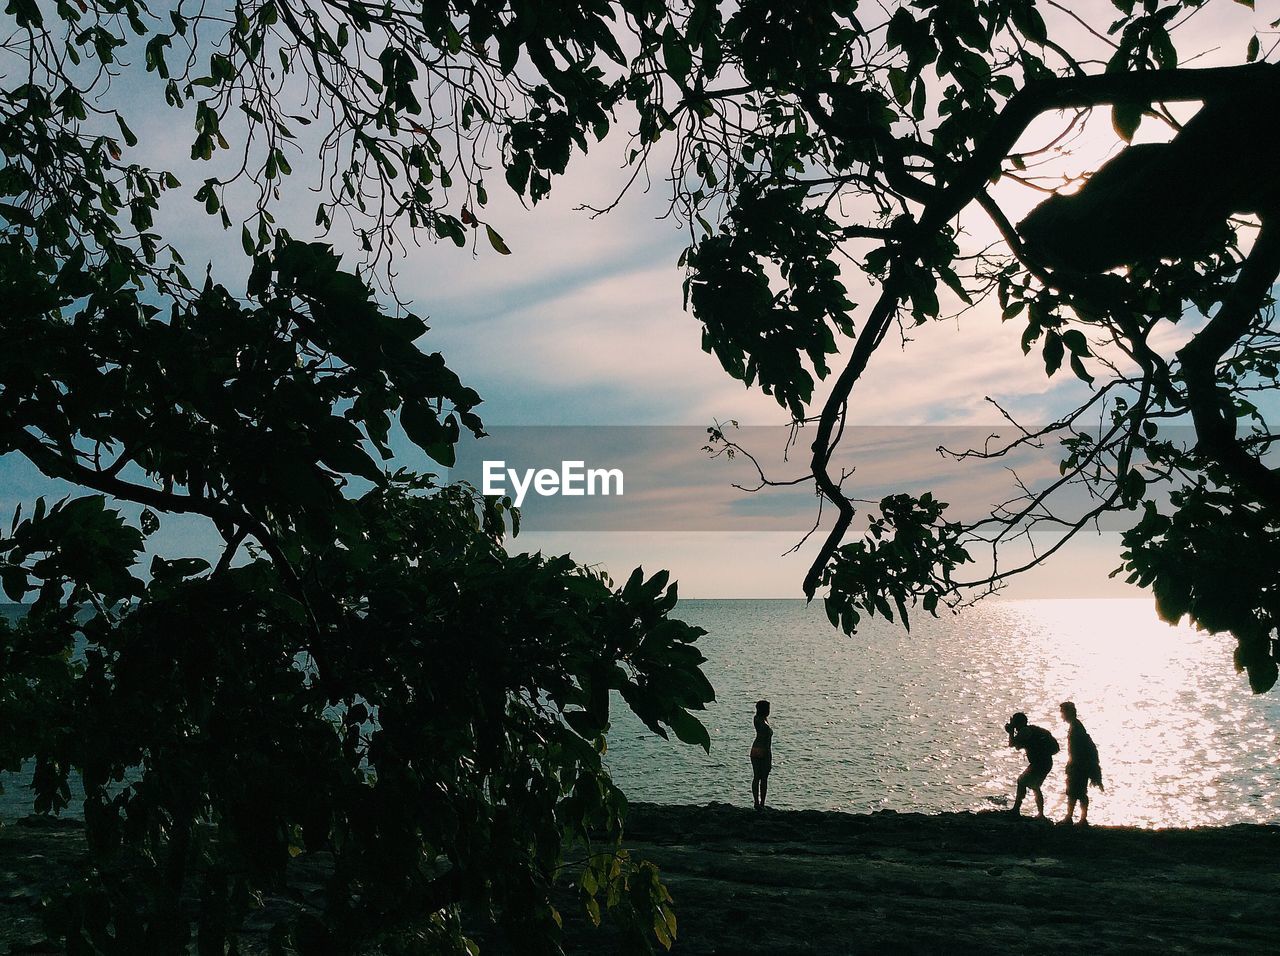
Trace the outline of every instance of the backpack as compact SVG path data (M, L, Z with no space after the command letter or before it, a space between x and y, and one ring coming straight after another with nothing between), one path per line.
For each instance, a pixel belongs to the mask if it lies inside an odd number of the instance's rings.
M1099 752L1093 740L1081 724L1078 750L1080 751L1075 758L1078 763L1085 768L1089 780L1100 789L1103 789Z
M1060 752L1060 745L1054 736L1047 730L1041 727L1032 725L1025 732L1026 740L1025 749L1029 759L1041 759L1050 758Z

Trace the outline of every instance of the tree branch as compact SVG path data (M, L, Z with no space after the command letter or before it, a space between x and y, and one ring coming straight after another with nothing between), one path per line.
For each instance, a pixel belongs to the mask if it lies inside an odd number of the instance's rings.
M837 506L839 517L806 575L803 591L812 600L826 566L852 522L854 508L827 471L834 446L831 436L853 388L898 311L902 266L914 265L938 231L980 195L1030 123L1042 113L1052 110L1083 109L1105 104L1189 101L1244 95L1254 88L1274 88L1280 81L1280 64L1254 64L1245 66L1190 70L1183 69L1062 77L1034 82L1011 98L972 154L947 173L944 187L931 192L917 221L902 234L880 297L856 339L852 353L826 401L818 423L811 466L819 490ZM1270 488L1276 476L1258 474L1261 463L1245 454L1254 467L1237 459L1231 449L1245 453L1234 443L1234 424L1226 441L1215 440L1216 453L1232 461L1234 470L1248 473L1252 485L1265 490L1268 497L1280 493ZM1253 283L1243 287L1244 274L1237 284L1237 298L1260 302ZM1223 307L1229 316L1219 325L1232 325L1234 312L1244 306ZM1208 388L1214 388L1211 367ZM1247 324L1253 311L1242 319Z
M1280 227L1273 216L1263 217L1261 230L1240 272L1218 311L1202 330L1178 352L1189 407L1196 430L1198 450L1217 463L1233 478L1269 507L1280 512L1280 475L1247 452L1237 439L1235 409L1229 394L1217 382L1217 365L1224 355L1248 330L1259 311L1263 308L1280 273Z

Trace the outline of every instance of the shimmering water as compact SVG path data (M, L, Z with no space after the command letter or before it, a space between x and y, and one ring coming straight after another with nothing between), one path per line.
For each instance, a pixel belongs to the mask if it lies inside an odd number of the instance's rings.
M769 802L780 808L939 811L990 808L1012 799L1013 781L1025 763L1008 746L1002 726L1015 709L1052 731L1064 747L1045 786L1046 811L1059 816L1064 812L1065 727L1058 716L1058 703L1071 698L1099 747L1107 790L1093 795L1089 818L1097 823L1163 826L1280 821L1280 694L1254 696L1230 663L1234 641L1160 623L1149 600L1068 600L984 603L956 617L915 619L910 634L878 620L848 639L830 626L820 606L796 601L681 601L678 615L710 632L700 642L718 699L704 716L712 738L712 753L655 737L618 707L607 764L631 799L684 803L716 800L749 805L749 750L755 699L770 698L775 738Z
M910 634L881 621L871 622L852 639L831 628L821 608L798 601L681 601L677 614L709 631L700 643L718 699L704 716L712 738L711 752L655 737L618 705L606 763L631 799L673 803L750 802L748 759L755 699L770 698L775 738L769 802L780 808L940 811L989 808L1011 800L1014 781L1024 762L1007 746L1002 724L1018 709L1066 742L1056 705L1072 698L1100 750L1107 790L1094 796L1089 816L1095 823L1174 826L1280 821L1280 692L1255 697L1231 665L1232 640L1165 625L1156 619L1149 600L1068 600L984 603L958 617L915 619ZM9 775L0 802L0 817L30 812L22 781ZM1063 814L1063 752L1045 786L1048 813Z

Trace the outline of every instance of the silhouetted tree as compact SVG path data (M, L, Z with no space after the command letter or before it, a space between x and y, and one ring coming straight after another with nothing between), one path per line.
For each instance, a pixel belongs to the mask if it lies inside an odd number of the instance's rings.
M1195 0L1116 0L1115 22L1093 23L1057 2L952 0L868 6L845 1L785 5L747 0L730 10L700 2L643 50L628 87L641 112L640 153L664 134L674 139L673 208L691 223L686 301L704 327L703 343L729 374L776 397L811 445L808 480L836 513L803 584L808 597L823 591L831 620L851 632L865 613L904 620L917 601L930 613L1003 586L1109 512L1132 513L1120 572L1154 592L1161 616L1236 636L1237 662L1257 692L1274 686L1280 654L1280 474L1265 457L1276 439L1262 412L1274 395L1280 346L1270 294L1280 268L1280 212L1272 167L1280 139L1280 66L1266 62L1259 35L1239 38L1239 66L1180 68L1173 33L1203 5ZM1062 450L1060 479L1022 492L980 521L953 521L933 495L892 494L868 511L865 533L854 532L856 501L837 451L864 372L897 327L905 344L910 328L993 297L1052 377L1065 366L1092 387L1090 399L1046 427L1018 428L1014 440L959 455L991 458L1055 442ZM1172 142L1124 148L1073 196L1053 196L1015 227L988 188L1000 178L1036 185L1033 167L1058 153L1094 108L1106 106L1123 141L1147 118L1173 127ZM1029 123L1046 113L1063 115L1063 131L1045 147L1016 152ZM961 227L967 216L984 216L1004 241L986 249L962 249ZM1197 326L1187 342L1161 352L1161 330L1178 321ZM877 288L871 308L855 314L850 282ZM1164 103L1205 104L1181 129ZM1070 511L1062 492L1085 486L1088 506ZM1170 425L1193 425L1194 443L1179 443ZM1037 548L1013 547L1032 533L1049 536ZM831 376L826 394L815 400L816 381Z
M415 315L380 307L365 276L345 270L329 245L297 241L275 224L280 182L297 160L327 189L316 222L347 214L373 260L391 256L395 224L426 228L461 245L487 199L474 144L500 134L508 181L536 200L587 134L602 135L621 89L587 65L598 51L618 53L605 13L472 3L396 5L266 2L151 7L133 0L53 3L13 0L5 10L0 105L0 454L16 454L78 489L63 501L20 508L0 545L0 583L11 600L35 599L21 623L0 625L0 769L34 764L35 810L60 810L71 800L70 776L81 778L91 862L47 912L47 931L73 953L234 953L246 917L269 894L285 894L290 861L301 855L320 877L320 891L273 911L273 952L467 952L459 906L496 921L528 951L556 950L558 919L548 892L565 867L566 839L587 862L571 871L592 919L611 909L644 940L670 945L676 924L655 868L620 849L624 800L600 765L613 691L655 732L708 746L707 732L691 713L712 699L693 628L667 617L677 597L665 574L634 574L622 588L564 558L505 554L506 504L387 465L392 425L445 466L462 429L481 436L477 394L417 343L428 329ZM189 194L240 235L248 277L188 278L176 236L156 230L164 197L185 217ZM167 144L132 133L166 104L194 121L190 155L217 171L193 188L153 163ZM136 566L147 539L175 514L203 519L222 541L216 553L155 556L146 576ZM237 214L236 189L252 193Z

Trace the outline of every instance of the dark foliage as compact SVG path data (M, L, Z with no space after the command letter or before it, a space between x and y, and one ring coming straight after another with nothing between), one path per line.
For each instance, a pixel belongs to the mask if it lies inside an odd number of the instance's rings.
M393 427L445 466L462 431L482 436L478 399L437 354L421 350L425 322L379 301L366 273L348 271L328 244L297 241L275 223L280 183L299 156L294 130L318 121L306 168L332 187L315 219L349 212L372 260L392 254L397 222L461 243L480 226L497 253L510 251L478 214L486 199L476 137L501 136L508 181L538 199L587 132L602 136L620 88L589 64L599 49L619 56L606 9L548 11L469 3L381 9L265 3L197 13L133 3L39 4L15 1L6 8L8 73L0 94L0 297L0 454L16 454L79 490L57 504L27 503L0 539L0 583L9 599L34 601L21 624L0 626L0 768L15 771L33 760L34 810L63 810L79 777L92 859L75 885L47 905L47 931L71 953L235 953L243 923L268 894L287 897L290 860L304 855L325 873L324 891L281 914L270 936L273 952L467 952L459 913L496 921L533 951L557 951L559 917L548 901L555 880L574 879L589 915L619 917L637 949L672 942L676 922L655 868L620 848L625 801L601 766L611 698L620 697L654 732L708 747L707 731L691 713L712 699L693 628L667 617L677 597L665 574L632 576L622 588L566 559L505 553L510 504L401 470L389 471ZM257 192L239 229L244 273L191 282L174 239L154 226L162 203L194 202L229 227L241 187ZM166 106L113 94L119 84L143 90L141 69L158 77L165 101L194 119L191 158L222 170L194 188L142 161L160 151L131 132L140 112ZM149 541L174 514L205 520L219 547L137 563ZM245 150L239 171L219 163L234 141ZM567 69L551 55L568 44L580 55Z

